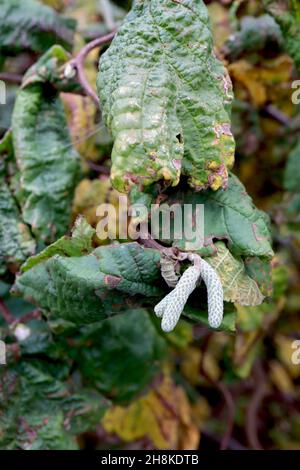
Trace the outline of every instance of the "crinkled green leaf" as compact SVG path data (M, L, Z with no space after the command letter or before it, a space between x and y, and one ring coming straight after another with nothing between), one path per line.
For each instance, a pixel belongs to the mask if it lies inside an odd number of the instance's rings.
M269 228L268 218L266 214L255 207L250 197L246 192L245 188L235 175L230 174L228 188L229 189L216 191L208 190L197 193L190 191L173 191L166 201L170 206L175 203L186 204L191 204L193 212L192 218L195 228L197 223L199 215L197 213L197 204L204 204L204 246L197 251L204 256L215 253L215 241L220 240L226 241L230 250L233 255L244 256L273 257L273 252L271 246L271 238ZM196 249L194 240L188 240L183 237L181 240L175 240L173 244L183 250ZM187 219L184 223L190 223Z
M60 364L54 367L47 361L32 359L28 359L11 366L9 371L1 367L0 379L0 447L7 449L44 450L74 450L78 448L75 435L94 427L100 420L109 405L108 401L101 395L95 391L82 389L77 386L75 394L72 389L70 381L67 381L69 369Z
M77 179L80 171L79 155L75 150L72 143L63 106L57 93L51 84L41 82L42 75L38 73L38 79L34 82L30 71L25 79L30 75L32 80L24 84L17 97L12 120L14 149L17 163L21 176L18 197L22 210L22 215L25 222L30 225L34 234L45 241L52 241L61 236L68 230L71 212L71 204ZM54 48L46 55L54 66L57 62L56 55L62 48ZM43 57L40 61L41 71L45 69ZM37 66L33 66L35 71L39 70Z
M231 82L224 67L216 58L213 51L212 37L207 9L202 0L184 0L176 2L171 0L160 0L144 1L138 0L124 22L107 52L101 56L98 89L106 123L114 138L112 157L112 183L118 190L127 191L133 184L148 185L163 178L171 185L178 184L181 171L189 177L190 185L198 189L210 187L216 190L227 185L227 166L233 165L234 153L234 142L230 129L230 106L232 98Z
M285 169L284 182L285 189L292 192L296 193L300 193L300 170L299 172L300 166L300 139L297 144L290 154L288 158L287 164Z
M71 50L73 46L73 42L76 25L76 20L58 14L55 10L48 6L42 4L38 1L34 0L0 0L0 55L12 55L29 50L38 53L42 53L55 44L60 44L67 49Z
M81 256L89 253L93 250L92 241L93 237L96 231L93 227L91 227L83 217L78 217L74 226L71 237L65 236L62 237L52 244L36 255L26 260L22 267L22 271L26 271L38 264L50 258L55 255L70 256Z
M254 306L259 305L263 302L264 297L257 283L247 273L243 260L237 256L233 256L223 242L217 242L215 246L218 252L213 256L206 259L212 267L216 270L222 283L225 301L247 306Z
M35 243L28 228L22 220L18 206L6 180L6 168L5 157L12 152L11 139L11 134L7 133L3 140L0 143L0 274L4 274L8 266L15 271L26 258L34 253L35 247Z
M79 360L79 366L84 377L100 391L114 400L121 401L130 399L145 387L158 371L159 359L163 356L165 342L152 323L149 315L146 310L139 308L105 320L98 324L88 328L87 333L82 336L81 340L84 345L88 342L89 346L82 349Z
M134 304L135 301L159 295L161 291L156 282L160 279L159 261L160 255L156 250L145 249L136 243L105 246L96 249L89 255L78 257L68 257L57 255L33 267L17 278L14 288L14 292L55 316L79 324L94 322L105 318L110 315L116 314ZM140 298L135 298L136 294Z
M7 362L10 368L0 367L0 448L11 449L77 449L76 435L94 429L101 419L103 414L111 404L105 397L95 390L87 387L78 369L78 365L75 361L76 356L80 356L79 348L87 347L83 344L75 344L73 339L76 334L80 336L78 329L72 332L72 343L69 337L61 335L53 335L46 321L40 318L26 322L26 328L30 331L27 339L18 339L13 333L12 328L7 328L7 335L3 337L7 343L15 342L14 347L18 347L18 355L8 351Z

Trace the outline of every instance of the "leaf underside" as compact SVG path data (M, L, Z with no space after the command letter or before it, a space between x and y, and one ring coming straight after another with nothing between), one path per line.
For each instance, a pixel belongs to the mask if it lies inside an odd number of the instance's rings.
M17 97L12 118L13 139L16 162L21 175L17 196L22 209L23 220L31 226L33 233L44 241L50 242L63 235L69 228L72 201L75 187L80 171L79 155L74 148L71 139L62 102L57 92L47 80L51 75L55 77L54 70L61 58L66 56L64 50L56 46L43 56L26 74L23 85ZM47 72L45 77L41 74Z

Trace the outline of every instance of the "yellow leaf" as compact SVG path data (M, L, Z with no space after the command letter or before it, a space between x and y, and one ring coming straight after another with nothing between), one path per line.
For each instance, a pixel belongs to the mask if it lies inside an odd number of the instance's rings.
M186 348L193 340L193 329L192 325L188 323L183 320L181 320L177 326L175 330L168 334L167 339L175 348L182 349Z
M247 90L253 103L258 106L263 106L268 101L278 101L278 97L283 94L286 99L287 97L287 82L291 81L293 69L293 61L286 55L282 55L274 59L264 60L263 64L260 63L255 65L243 59L233 63L229 67L229 71L232 78L239 84ZM239 90L236 86L236 94L239 95ZM288 88L288 93L291 94L291 87Z
M65 5L65 4L64 0L42 0L42 4L43 3L50 6L56 10L58 11L62 11L64 9Z
M102 218L96 215L98 206L104 203L110 203L115 209L115 214L110 213L110 219L115 218L114 220L110 220L113 226L113 222L117 228L116 235L118 235L119 205L119 199L120 193L111 187L110 181L108 177L104 176L99 179L92 180L86 179L82 180L78 185L75 191L75 195L73 203L73 216L75 220L78 215L83 215L91 226L96 227ZM103 239L102 241L96 237L96 242L103 243ZM126 210L125 206L122 210ZM127 213L123 215L127 217ZM111 236L114 238L112 233Z
M200 369L202 354L201 350L193 346L189 346L183 353L181 357L180 369L182 373L188 380L192 385L198 385L201 378L201 371ZM221 372L218 362L219 354L218 347L216 343L212 337L209 349L205 353L203 361L203 368L206 374L213 380L217 380L220 378Z
M86 159L95 160L97 156L96 142L96 138L98 127L95 123L96 107L90 98L70 93L61 93L61 97L65 107L69 127L73 143L78 152Z
M144 396L136 400L126 407L115 406L107 411L103 419L102 424L104 428L107 432L117 434L123 441L128 442L134 441L147 436L152 442L155 448L160 449L185 450L194 450L198 448L199 440L199 431L193 422L192 417L192 410L188 400L184 391L181 387L175 385L169 375L165 374L161 383L153 388Z
M193 418L195 422L201 431L201 429L209 417L210 417L211 413L211 408L209 405L208 401L203 397L199 397L199 398L192 406L192 412Z
M227 39L228 39L232 32L229 15L229 10L222 5L218 2L215 1L208 5L209 14L210 15L215 46L219 49L221 48Z
M220 278L223 288L225 301L235 303L246 306L252 306L259 305L263 302L264 298L256 282L247 274L243 259L240 257L234 257L223 242L217 242L215 245L217 252L215 256L209 257L207 261L217 272Z
M273 360L269 362L270 372L270 376L271 380L276 387L282 392L288 394L295 394L295 389L292 381L286 370L279 361Z
M245 60L241 60L234 63L229 66L230 75L238 82L242 84L248 91L250 95L252 102L257 105L263 105L266 101L267 98L266 91L264 84L259 81L257 74L257 72L250 63Z

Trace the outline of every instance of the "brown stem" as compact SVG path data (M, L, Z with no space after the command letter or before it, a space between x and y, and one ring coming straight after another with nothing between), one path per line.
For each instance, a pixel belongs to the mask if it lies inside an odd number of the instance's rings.
M246 450L248 449L235 439L233 438L231 438L228 444L227 449L230 450ZM201 429L201 434L210 440L220 445L220 440L218 435L210 431L203 429Z
M169 255L173 254L177 252L176 248L168 247L166 247L162 245L152 238L150 234L148 234L148 238L141 238L137 240L138 242L139 243L147 248L150 248L155 249L167 255Z
M283 113L273 105L267 105L266 107L265 105L264 111L267 115L279 123L285 126L289 126L291 121L289 117Z
M22 75L7 72L3 72L1 73L0 74L0 80L7 82L19 84L21 83L23 78Z
M77 56L68 63L76 70L78 77L80 83L87 95L91 97L96 105L99 106L99 99L96 93L88 81L85 75L84 68L84 63L87 56L92 50L110 42L114 37L117 31L112 31L106 35L99 37L85 45L79 52Z
M108 175L110 174L110 168L106 166L102 165L100 165L91 161L87 161L87 166L88 164L89 168L101 174Z
M263 400L267 393L265 378L263 369L260 363L255 365L254 372L254 392L250 401L247 409L246 416L245 428L248 442L252 449L257 450L264 450L260 442L259 442L257 426L257 415L260 408Z
M6 321L8 325L10 325L15 321L15 317L14 317L6 306L2 299L0 299L0 311L5 321Z
M21 323L25 323L33 319L39 319L41 318L41 314L39 310L37 309L32 311L31 311L19 318L18 321Z

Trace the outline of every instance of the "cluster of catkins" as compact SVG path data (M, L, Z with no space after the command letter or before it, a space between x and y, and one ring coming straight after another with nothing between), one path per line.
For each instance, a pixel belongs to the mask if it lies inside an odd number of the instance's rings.
M189 297L194 290L201 279L203 279L207 289L208 313L208 319L209 325L213 328L218 328L221 324L223 317L223 290L221 282L217 273L208 263L197 255L189 255L188 259L194 262L194 265L187 268L181 277L177 276L173 268L167 274L162 262L162 275L170 287L176 287L155 306L154 310L157 316L162 319L161 327L164 332L170 332L174 329L178 322L185 305Z

